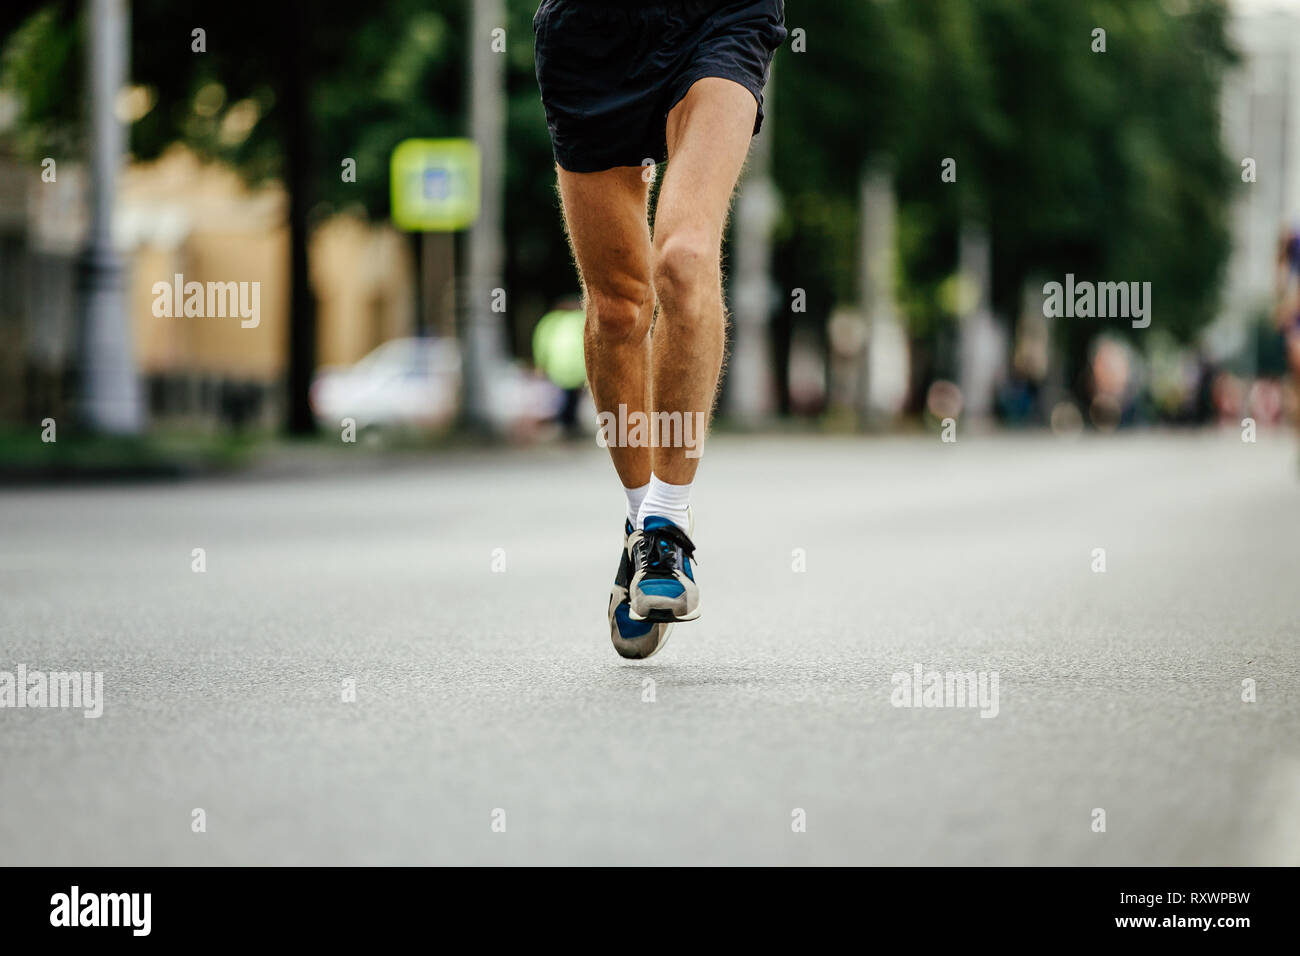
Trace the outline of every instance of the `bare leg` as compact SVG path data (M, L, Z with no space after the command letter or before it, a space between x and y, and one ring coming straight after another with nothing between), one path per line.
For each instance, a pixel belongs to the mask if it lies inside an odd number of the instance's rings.
M661 309L652 344L652 405L656 412L680 413L683 418L706 421L713 407L724 352L725 326L721 284L721 241L731 198L749 148L757 106L752 94L739 84L718 77L698 80L669 114L667 124L668 164L657 207L653 246L653 284ZM653 450L653 471L661 480L675 485L693 482L699 455L689 455L686 447L658 447Z
M627 416L648 411L649 335L654 306L651 284L651 251L647 217L648 184L642 180L640 167L620 167L595 173L574 173L557 167L566 224L582 281L586 313L585 352L588 379L598 411L617 414L621 404ZM616 441L609 446L614 465L624 487L636 488L650 481L651 463L649 447L619 447Z

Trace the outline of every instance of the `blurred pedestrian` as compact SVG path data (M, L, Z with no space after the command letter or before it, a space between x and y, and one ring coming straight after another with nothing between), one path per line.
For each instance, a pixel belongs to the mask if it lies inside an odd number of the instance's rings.
M1288 364L1292 373L1293 390L1300 398L1300 227L1292 227L1283 231L1278 245L1275 322L1285 338ZM1295 416L1297 427L1300 428L1300 407Z
M562 304L542 317L535 328L532 342L534 363L563 394L563 400L557 419L566 437L577 437L584 433L576 418L586 382L584 359L584 338L585 314L579 307L564 307L567 303Z

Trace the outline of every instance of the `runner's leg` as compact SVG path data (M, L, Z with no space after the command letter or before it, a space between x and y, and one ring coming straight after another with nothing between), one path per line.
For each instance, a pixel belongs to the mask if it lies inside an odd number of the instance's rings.
M669 114L667 122L668 165L657 204L653 242L653 284L661 308L653 343L652 403L656 412L681 412L682 417L711 414L724 355L725 327L721 282L721 243L731 198L750 145L757 106L752 94L738 83L717 77L698 80ZM681 447L659 447L653 453L653 471L658 478L675 486L692 483L700 459Z
M640 167L619 167L595 173L574 173L557 167L566 225L583 286L586 315L585 348L588 379L598 412L612 412L617 420L621 404L627 416L647 410L650 345L649 331L655 303L651 283L651 250L646 208L648 189ZM609 451L624 488L639 488L650 481L651 464L649 447L618 447L619 442L611 441Z
M721 283L721 241L731 198L752 138L757 108L753 94L742 85L719 77L697 80L669 114L667 124L668 167L657 204L653 242L653 282L660 308L652 343L651 403L655 414L682 420L682 435L698 421L706 424L714 402L724 352L725 328ZM698 463L699 445L669 444L661 428L658 445L652 450L652 478L639 515L638 529L629 540L634 566L628 594L633 620L680 622L694 620L700 615L700 595L694 572L690 492ZM691 438L702 443L704 424Z

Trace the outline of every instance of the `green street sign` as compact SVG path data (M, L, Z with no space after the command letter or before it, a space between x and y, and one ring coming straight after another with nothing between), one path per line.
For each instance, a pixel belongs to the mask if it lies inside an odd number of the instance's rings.
M480 189L480 159L477 145L469 139L408 139L398 144L391 155L390 168L392 219L398 228L407 231L443 232L460 230L472 225L478 216Z

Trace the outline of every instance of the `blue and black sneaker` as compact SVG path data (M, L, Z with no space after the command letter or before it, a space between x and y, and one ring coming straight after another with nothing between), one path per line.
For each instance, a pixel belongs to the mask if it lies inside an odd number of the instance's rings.
M629 587L631 620L659 623L694 621L700 615L700 598L692 563L695 547L687 533L667 518L652 515L645 518L642 529L632 533L629 542L632 564L632 579Z
M631 579L631 565L629 539L633 532L631 524L625 521L623 545L619 566L609 600L609 618L612 643L620 656L631 659L643 659L651 657L666 644L672 629L672 623L657 623L631 619L628 590Z

